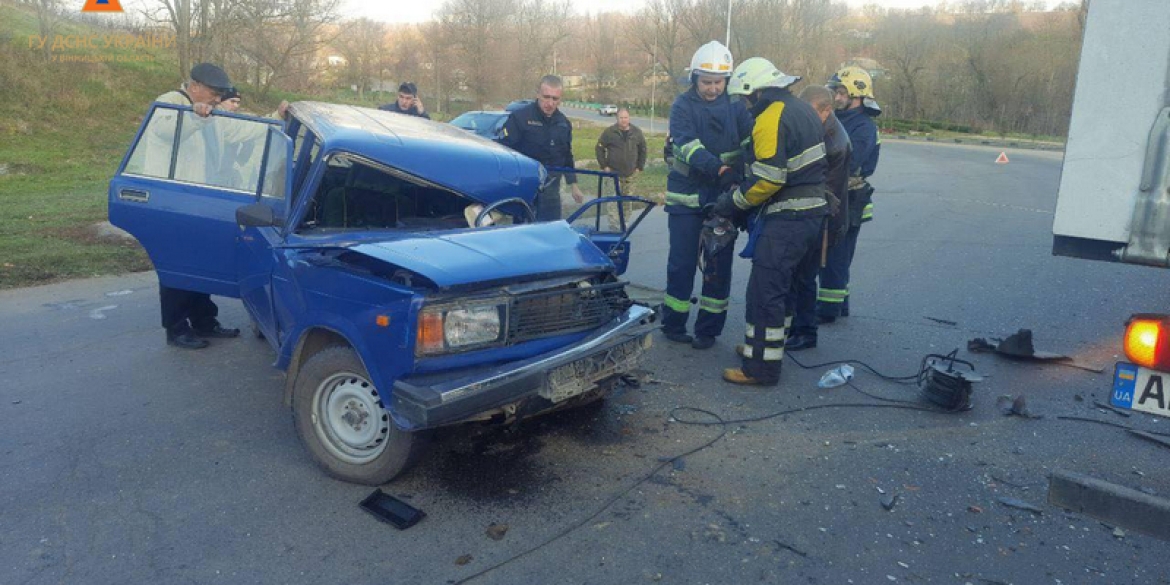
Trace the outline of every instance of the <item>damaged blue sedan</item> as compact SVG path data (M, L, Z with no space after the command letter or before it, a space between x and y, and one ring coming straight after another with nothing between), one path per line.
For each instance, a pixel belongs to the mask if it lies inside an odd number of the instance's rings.
M310 454L330 475L350 482L379 485L401 474L419 454L429 429L473 421L503 422L597 400L638 363L649 344L656 313L631 299L621 276L630 257L629 227L607 232L562 221L536 223L531 207L547 173L537 162L450 125L358 107L298 101L290 107L288 122L228 114L200 118L188 107L154 103L111 183L108 196L110 221L135 236L149 254L162 285L241 299L257 330L276 352L275 366L286 371L285 395L298 433ZM599 198L586 207L619 200Z

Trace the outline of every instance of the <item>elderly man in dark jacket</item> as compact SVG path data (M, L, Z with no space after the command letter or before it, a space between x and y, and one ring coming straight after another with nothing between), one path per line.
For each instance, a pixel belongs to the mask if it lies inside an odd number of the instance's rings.
M644 170L647 156L647 143L641 130L631 124L629 110L622 108L617 111L617 122L603 132L596 145L596 155L600 170L617 174L619 178L621 195L633 195L633 179ZM607 211L611 231L619 229L621 224L617 205L610 205ZM623 205L627 224L634 209L631 202Z

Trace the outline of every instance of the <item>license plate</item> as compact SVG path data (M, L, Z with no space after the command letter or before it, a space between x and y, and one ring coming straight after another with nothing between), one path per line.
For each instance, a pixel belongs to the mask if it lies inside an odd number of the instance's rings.
M1170 383L1170 373L1149 369L1128 363L1118 362L1115 367L1113 390L1111 396L1111 404L1116 407L1130 409L1166 417L1170 417L1170 396L1167 392L1167 383Z
M606 351L551 369L548 374L547 382L539 394L555 403L581 394L595 387L597 382L636 366L643 351L642 339L635 339L613 347Z

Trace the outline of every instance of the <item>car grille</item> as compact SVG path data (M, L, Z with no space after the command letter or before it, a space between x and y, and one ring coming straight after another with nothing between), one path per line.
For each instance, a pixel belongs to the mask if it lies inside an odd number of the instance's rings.
M602 325L612 319L627 308L628 302L624 289L626 283L619 282L582 288L576 286L521 295L511 299L508 328L508 342L512 344L535 339L590 330Z

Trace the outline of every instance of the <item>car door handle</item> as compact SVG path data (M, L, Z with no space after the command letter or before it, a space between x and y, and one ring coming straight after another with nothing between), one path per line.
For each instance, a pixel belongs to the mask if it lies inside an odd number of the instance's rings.
M119 191L118 196L121 200L144 203L149 202L150 195L147 191L132 189L123 189Z

